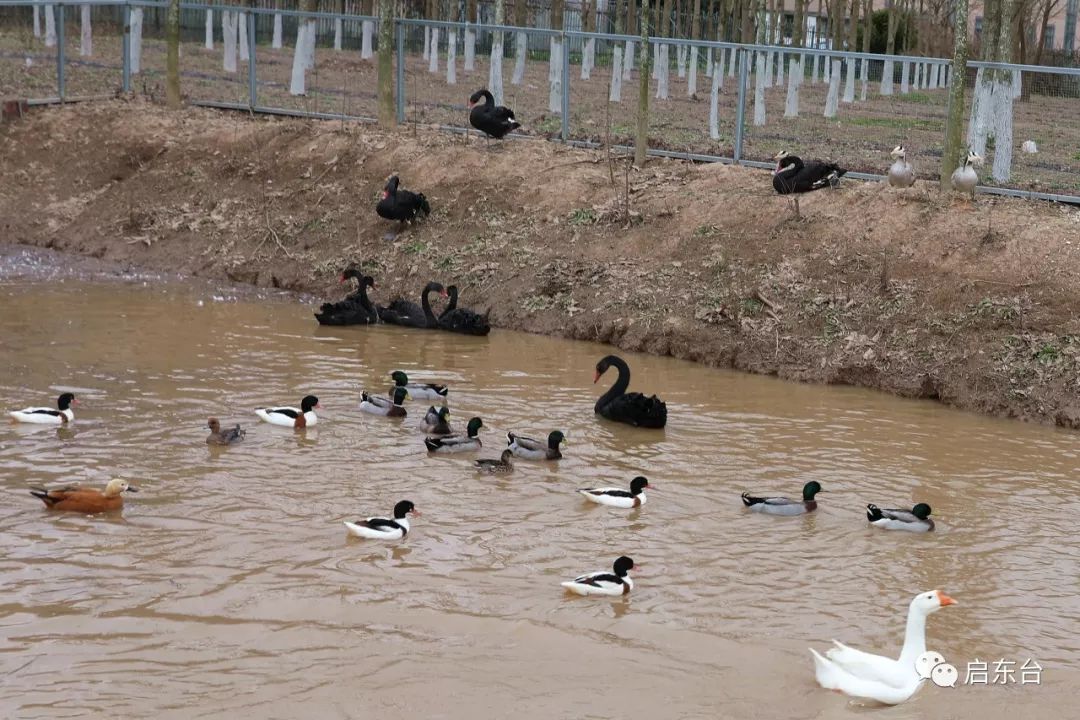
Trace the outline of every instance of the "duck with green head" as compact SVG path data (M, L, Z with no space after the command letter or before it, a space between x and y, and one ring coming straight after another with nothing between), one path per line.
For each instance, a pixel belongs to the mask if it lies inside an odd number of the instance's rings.
M784 497L758 497L744 491L741 497L744 505L752 511L770 514L788 516L798 515L814 511L818 507L814 496L823 491L820 484L816 481L810 481L805 484L803 489L802 500L795 500Z
M925 503L918 503L911 510L897 509L883 509L873 504L867 504L867 518L870 524L880 528L892 530L901 530L911 532L926 532L933 531L935 527L934 521L930 519L931 507Z
M407 416L407 412L403 405L404 401L409 399L409 392L403 387L396 387L391 394L392 401L382 397L367 393L366 391L362 392L362 401L360 405L360 411L370 414L399 418Z
M405 387L409 393L410 399L421 400L445 400L448 394L448 390L447 386L428 383L410 383L408 375L404 372L399 370L393 372L391 376L395 384L389 391L391 397L396 387Z
M452 435L440 438L430 437L425 438L425 445L430 453L454 453L479 450L482 446L478 433L483 424L481 418L474 417L468 422L466 435Z
M445 436L454 434L449 422L450 414L448 407L444 406L437 409L433 406L430 406L425 416L422 428L426 433L432 436Z
M507 437L508 449L517 457L534 460L556 460L562 458L560 446L567 441L562 431L556 430L550 433L546 442L508 432Z

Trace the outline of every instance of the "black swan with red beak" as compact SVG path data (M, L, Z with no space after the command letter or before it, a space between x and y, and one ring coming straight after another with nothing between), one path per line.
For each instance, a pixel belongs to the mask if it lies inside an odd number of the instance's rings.
M520 123L516 121L513 111L505 106L496 106L492 94L486 89L480 89L471 96L469 101L471 125L491 138L500 139L513 130L521 127ZM483 100L483 105L479 102Z
M491 329L487 316L481 315L470 309L457 307L459 291L457 285L452 285L447 288L449 296L449 303L439 318L439 327L447 331L480 336L485 336L489 334Z
M386 323L418 328L439 329L439 320L433 313L428 296L432 292L438 292L442 297L446 297L447 293L442 284L432 281L427 284L422 292L420 305L400 298L394 301L387 307L378 307L379 318Z
M820 160L812 160L807 163L797 156L781 150L775 157L777 164L773 177L773 187L776 192L783 195L809 192L829 187L835 187L847 170L834 163L827 163Z
M331 325L338 326L360 324L377 324L379 320L378 312L368 297L367 289L376 287L373 277L361 274L359 270L353 268L345 269L339 281L343 283L354 277L359 283L357 290L349 295L344 299L335 303L324 303L315 315L320 325Z
M626 393L630 379L630 371L626 362L617 356L609 355L596 364L594 383L612 366L618 370L618 377L614 385L596 401L594 412L610 420L646 428L665 428L667 417L666 404L654 395L648 397L638 392Z
M398 175L392 175L388 179L381 198L376 207L377 214L384 219L398 221L399 223L412 222L422 215L428 215L430 211L430 206L424 195L399 188L400 181Z

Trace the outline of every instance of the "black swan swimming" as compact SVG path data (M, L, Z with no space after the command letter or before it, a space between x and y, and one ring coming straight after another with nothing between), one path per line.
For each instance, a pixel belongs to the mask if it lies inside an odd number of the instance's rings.
M773 177L773 186L775 191L782 195L804 193L828 187L835 187L847 170L834 163L828 163L815 159L805 164L799 157L782 150L775 157L777 164Z
M421 297L421 305L401 299L394 300L388 307L378 307L378 313L382 322L411 327L437 329L439 325L439 320L434 314L431 308L428 296L430 292L438 292L441 296L446 297L448 293L440 283L432 281L424 287Z
M496 106L492 94L486 89L481 89L474 93L469 99L470 115L470 124L491 138L502 139L507 133L522 126L516 120L512 110L503 106ZM479 104L482 98L484 100L483 104Z
M610 420L647 428L665 428L667 417L666 404L655 396L648 397L638 392L626 393L630 378L630 370L625 361L615 355L608 355L596 364L594 383L612 366L618 370L618 378L612 387L596 401L594 412Z
M456 285L452 285L447 288L449 296L449 302L446 308L439 318L439 328L451 332L481 336L488 335L491 329L487 317L467 308L458 308L457 303L459 291Z
M396 174L389 178L383 191L382 198L376 206L376 212L382 218L402 223L414 221L421 214L426 215L430 213L430 206L424 195L399 188L399 178Z
M340 282L345 283L351 278L355 278L359 284L357 290L339 302L333 303L324 303L315 315L320 325L332 325L336 326L360 324L377 324L379 320L379 314L367 295L367 289L376 287L374 279L370 276L361 274L357 269L349 268L342 274Z

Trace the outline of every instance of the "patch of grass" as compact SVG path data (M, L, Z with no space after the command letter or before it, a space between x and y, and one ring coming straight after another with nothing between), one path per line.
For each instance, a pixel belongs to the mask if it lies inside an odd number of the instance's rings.
M433 268L437 270L451 272L457 269L458 259L452 255L448 255L439 259L433 264Z
M847 119L850 124L863 127L880 127L903 131L914 129L927 130L936 130L941 128L943 121L937 120L910 118L888 118L866 117L856 117Z
M1060 351L1058 347L1051 343L1045 343L1034 353L1034 357L1041 365L1047 365L1055 363L1060 357Z
M709 238L714 237L719 233L719 229L713 225L701 225L694 229L694 237L701 238Z
M1078 161L1080 161L1080 152L1078 152L1073 154L1072 159Z
M534 125L534 126L539 133L557 133L561 131L561 119L557 116L549 116L544 118Z
M530 312L536 312L545 310L551 308L554 303L554 298L548 295L533 295L525 298L521 303L524 309Z
M909 103L930 105L931 104L936 104L937 100L931 96L925 93L912 92L905 96L900 94L899 98L902 100Z
M764 304L755 298L745 298L740 303L742 314L751 316L758 315L764 307Z
M590 208L578 208L571 213L569 219L569 224L577 226L596 224L597 219L596 212Z
M419 255L423 254L427 251L428 247L427 243L419 239L413 239L402 247L402 251L407 254L414 254Z

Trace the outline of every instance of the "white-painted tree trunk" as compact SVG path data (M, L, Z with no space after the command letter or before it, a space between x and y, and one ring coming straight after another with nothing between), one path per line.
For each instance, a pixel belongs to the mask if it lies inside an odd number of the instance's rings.
M710 95L709 130L711 139L716 140L720 139L719 126L718 100L724 71L722 61L722 54L720 59L713 71Z
M83 4L80 8L80 56L87 57L92 56L93 48L91 18L91 6Z
M55 22L55 15L53 5L49 4L44 6L45 20L45 47L54 47L57 43L57 38ZM132 14L134 17L134 8ZM141 14L141 8L139 10Z
M767 64L766 53L760 52L756 52L756 59L755 84L753 115L753 126L765 126L766 118L765 92L767 73Z
M765 88L771 88L773 84L774 72L773 68L774 60L774 53L770 51L764 53L765 57L764 84Z
M677 73L679 78L686 78L687 74L687 48L683 45L679 45L677 48Z
M660 72L657 87L657 98L665 100L669 98L670 60L669 50L670 46L665 44L660 49L660 59L661 57Z
M704 69L705 76L711 78L714 70L713 53L713 48L709 46L706 50L706 54L705 71Z
M985 73L983 68L978 68L973 88L972 103L970 111L967 138L967 146L978 155L985 155L986 141L988 132L989 104L991 100L992 85Z
M210 50L214 50L214 36L213 13L213 9L207 9L205 15L205 21L204 44L205 49Z
M635 43L632 41L627 41L623 57L623 67L622 69L623 79L629 81L632 76L631 74L633 69L635 57Z
M868 96L869 72L869 60L865 59L862 59L860 65L860 80L861 84L860 89L860 101L866 101Z
M430 73L435 74L439 73L439 28L432 28L431 37L431 45L429 49L429 64L428 69Z
M305 70L311 70L315 68L315 55L318 27L318 22L314 19L310 19L307 23L307 38L305 46Z
M343 20L339 18L334 18L334 38L333 47L335 51L341 51L343 42Z
M526 33L518 31L515 35L515 63L512 77L511 84L520 86L523 82L526 64L528 38Z
M791 57L787 81L787 91L785 101L785 108L784 117L791 118L798 117L799 111L799 98L798 94L799 86L799 79L801 75L801 66L799 60L795 57Z
M828 83L832 80L832 57L823 57L823 73L822 78L823 82Z
M889 96L893 95L894 62L891 60L885 60L883 66L883 72L880 87L880 94L883 96Z
M659 80L660 75L661 53L661 45L658 43L652 43L653 60L652 65L652 73L651 80Z
M1012 77L1003 78L999 77L994 83L994 106L991 120L995 140L994 157L991 173L992 178L997 182L1004 183L1010 180L1013 147L1013 102L1020 94L1020 71L1009 73Z
M497 105L502 105L504 100L503 66L504 44L504 32L493 32L492 36L491 57L490 55L488 89L492 94Z
M824 113L825 118L835 118L837 114L838 104L840 93L841 69L841 61L838 59L833 59L830 63L831 66L828 93Z
M592 70L595 69L596 45L596 38L590 38L586 40L585 49L585 58L588 62L589 76L591 77ZM588 77L583 79L589 79Z
M476 32L471 28L466 28L464 36L465 40L464 47L465 45L464 72L473 72L475 69L475 58Z
M272 49L283 49L283 25L282 16L279 14L275 14L273 18L272 43L271 44Z
M908 94L910 91L910 78L911 64L906 61L902 63L901 76L901 88L900 90L901 94Z
M428 60L430 54L431 40L431 28L424 26L424 38L422 56L422 60Z
M687 88L688 96L692 98L696 98L697 92L698 51L697 46L692 46L689 51L689 62L687 80Z
M777 53L777 57L774 63L776 70L776 76L775 85L782 86L784 82L785 55L782 51Z
M621 90L623 71L622 72L623 48L621 45L616 44L613 48L613 56L609 95L609 102L621 102Z
M854 59L847 58L845 62L846 68L846 74L843 95L843 102L849 104L854 103L855 89L855 74L856 68Z
M737 58L738 54L734 49L729 49L728 54L728 77L735 77L736 73Z
M306 95L306 72L309 60L309 43L311 47L310 56L314 56L314 46L316 35L314 19L301 19L298 28L292 68L290 87L290 94L296 96Z
M362 34L361 59L371 59L373 56L373 43L372 43L374 27L374 22L370 20L362 21Z
M811 84L817 84L818 82L820 70L820 62L821 56L816 54L813 57L812 71L811 78Z
M35 38L40 38L42 34L40 11L39 5L32 5L33 11L33 33Z
M225 72L232 73L237 72L237 36L236 13L232 11L223 11L220 13L221 19L223 42L223 68Z
M135 7L131 9L130 18L131 25L129 46L130 54L129 64L131 74L137 74L141 72L142 28L144 12L142 7ZM46 7L51 13L51 5Z
M456 53L457 31L453 27L447 30L447 34L446 80L448 85L453 85L457 83L456 62Z
M719 89L723 89L724 84L725 66L725 59L724 50L721 48L714 59L715 65L713 69L714 76L719 75ZM734 51L732 51L731 55L734 55Z
M249 42L247 30L248 29L247 16L246 12L241 11L238 15L238 19L236 20L239 52L239 57L246 61L250 57L249 52Z
M549 112L561 114L562 108L562 44L560 39L552 36L550 48L549 77Z

